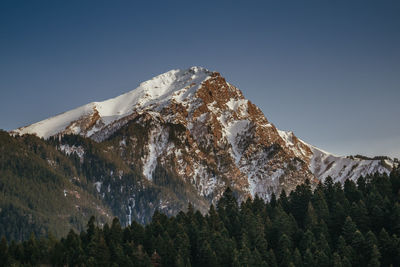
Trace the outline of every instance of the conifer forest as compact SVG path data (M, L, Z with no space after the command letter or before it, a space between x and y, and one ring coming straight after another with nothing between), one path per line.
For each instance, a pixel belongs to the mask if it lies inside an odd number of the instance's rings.
M195 210L190 203L185 211L169 217L157 211L153 215L151 222L145 225L134 222L124 229L117 218L110 224L101 224L92 216L88 222L86 229L78 233L72 230L63 238L57 239L50 232L46 237L33 235L27 240L20 242L2 238L0 246L0 262L2 266L189 266L197 267L206 266L332 266L400 266L400 170L393 170L390 175L376 175L360 178L355 182L348 180L343 185L334 182L329 177L314 188L307 182L299 186L289 194L284 191L278 196L273 195L271 200L267 204L257 196L239 204L234 192L228 188L216 206L210 206L208 213L203 214Z

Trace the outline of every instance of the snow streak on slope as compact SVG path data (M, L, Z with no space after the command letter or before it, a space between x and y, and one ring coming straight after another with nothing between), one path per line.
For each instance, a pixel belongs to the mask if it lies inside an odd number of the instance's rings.
M152 175L157 163L157 158L163 153L165 148L166 148L168 141L168 132L163 129L155 128L153 129L152 129L149 136L148 149L148 154L144 157L143 162L143 173L148 180L152 180Z

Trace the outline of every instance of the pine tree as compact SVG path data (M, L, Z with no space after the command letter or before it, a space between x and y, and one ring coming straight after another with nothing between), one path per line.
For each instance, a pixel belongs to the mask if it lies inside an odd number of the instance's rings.
M328 257L323 251L317 250L315 254L315 261L317 266L322 267L329 267L330 265L329 259Z
M317 242L317 246L318 250L322 252L329 258L331 257L331 250L328 241L326 239L324 234L320 234L318 239Z
M389 225L391 226L392 232L398 236L400 236L400 203L398 202L396 202L393 207L392 211L390 213L390 220ZM399 198L397 199L400 199L400 190L399 193Z
M380 266L380 262L379 260L380 256L381 256L377 246L375 245L373 245L372 252L370 255L370 259L368 263L368 267L378 267Z
M176 260L175 258L177 254L177 252L171 239L167 231L165 231L162 236L157 237L156 245L155 248L159 254L162 260L162 265L165 266L172 266Z
M352 267L350 260L345 256L344 256L342 260L342 266L345 267Z
M185 231L183 226L180 224L177 225L178 231L176 232L178 232L175 238L175 247L178 252L178 253L181 258L182 263L185 265L189 265L190 263L190 254L191 256L190 249L190 241L188 236Z
M274 192L271 194L271 198L270 203L269 203L272 208L275 208L277 204L277 201L275 193Z
M287 248L282 251L279 252L281 258L279 262L279 266L290 266L288 265L293 264L293 260L291 250L290 252L289 248Z
M342 230L346 217L346 213L342 205L338 202L336 202L333 210L331 210L330 215L331 215L330 224L330 235L333 236L337 236L342 234Z
M81 241L78 235L72 230L70 230L64 243L65 252L67 264L73 266L78 266L82 264L83 264L84 258L84 252L82 246Z
M330 221L329 220L330 215L329 213L329 209L325 199L325 195L324 194L322 186L321 188L317 188L314 192L314 194L312 198L312 204L316 213L318 217L326 222Z
M356 185L352 180L348 179L347 179L344 184L344 192L347 199L351 202L357 202L361 199L362 195L362 194L358 189Z
M280 205L279 204L275 210L274 219L273 223L272 228L268 229L267 233L266 234L269 238L268 242L271 244L271 247L276 247L281 236L284 234L288 237L293 236L297 229L296 221L284 211Z
M343 236L348 244L349 243L350 243L354 237L354 235L357 229L355 224L352 220L351 217L347 216L345 222L343 226Z
M318 224L318 220L317 215L311 202L309 202L308 205L307 212L305 218L305 222L304 224L305 228L310 229L314 229L317 224Z
M277 262L275 254L273 250L271 249L269 249L267 256L266 263L267 263L269 267L277 267Z
M112 222L112 225L110 229L110 236L111 240L110 241L114 243L121 243L122 241L122 231L120 223L118 219L119 218L114 218Z
M343 267L341 258L339 254L335 252L333 255L333 267Z
M8 246L7 242L5 238L5 236L4 235L1 239L0 244L0 263L1 263L5 266L9 265L8 264L9 258L10 257L8 251Z
M232 267L238 267L242 266L240 264L239 257L238 253L239 254L235 248L233 251Z
M316 264L314 260L313 254L311 253L310 249L307 249L305 252L303 261L303 265L308 267L308 266L312 267L317 265Z
M300 267L303 266L302 258L300 252L298 248L295 248L293 255L293 262L296 267Z
M365 194L366 192L366 179L362 176L360 176L357 180L357 186L358 190L359 190L363 193Z
M305 215L306 215L308 207L309 207L312 195L311 187L308 179L304 184L296 186L296 190L291 192L290 195L290 202L291 206L290 210L292 214L300 226L304 226Z
M334 189L333 184L334 186L333 179L329 176L325 178L324 185L324 193L327 205L331 213L333 210L333 208L336 202Z
M150 259L146 252L144 250L142 245L139 245L132 256L132 262L136 263L134 264L141 267L148 267L152 266L151 263Z
M371 218L374 218L374 222L371 226L371 230L375 231L379 231L384 225L384 212L383 207L384 201L381 195L376 189L377 188L372 188L372 190L367 196L366 204L370 214Z
M287 235L285 234L283 234L279 240L278 245L278 252L277 256L278 260L280 266L285 266L289 265L290 262L292 262L291 246L291 242Z
M252 251L250 261L250 266L259 267L267 267L266 262L264 262L261 256L261 255L257 249L254 249L254 251Z
M64 248L61 242L56 242L50 253L50 261L53 266L63 266L67 264L66 260L64 256ZM16 259L21 259L21 256L16 253L14 257Z
M365 254L369 256L373 254L373 248L374 246L378 246L378 241L375 235L372 231L368 231L366 235L365 236Z
M365 250L366 244L365 245L365 240L361 232L357 230L356 230L351 241L351 245L354 250L355 250L357 257L356 256L356 261L354 261L357 266L365 266L366 262L365 263L365 258L363 254Z
M178 252L178 254L176 258L175 266L178 267L189 267L191 266L190 261L188 261L184 260L180 254Z
M392 241L392 250L393 260L393 264L395 264L399 265L400 263L400 239L397 235L393 234L391 239Z
M307 230L303 235L301 240L300 243L300 248L303 254L308 248L311 252L315 251L316 245L316 241L313 233L309 230Z
M204 267L214 266L218 266L218 263L217 258L215 254L212 250L208 242L206 240L201 244L198 256L196 259L197 263L198 263L197 266Z
M379 239L379 248L378 246L379 252L380 252L382 257L381 262L383 266L388 266L391 264L395 263L396 259L396 254L400 251L396 250L396 246L398 248L399 244L395 244L392 239L384 228L383 228L379 234L378 241Z
M103 235L101 231L97 231L90 242L88 246L88 256L89 258L93 258L96 266L108 266L110 263L110 252Z
M368 212L364 202L361 200L357 203L353 203L350 211L351 217L357 225L361 232L366 232L370 227Z
M289 201L287 197L286 191L283 189L282 188L281 194L280 194L278 203L279 203L285 212L289 212Z
M224 194L217 204L218 215L219 215L224 224L231 236L231 237L235 237L236 241L240 240L241 234L240 228L239 213L239 209L237 200L234 196L233 191L229 187L225 190Z
M150 259L152 266L156 267L160 267L161 265L161 258L157 252L155 251L154 251Z
M344 259L346 258L349 262L353 259L355 254L353 248L347 245L345 239L344 240L343 236L339 236L337 247L337 250L340 255L342 258L342 264L344 265L346 264Z
M245 242L242 242L242 246L240 250L239 251L239 261L241 266L251 266L251 257L252 257L250 249L248 247Z
M88 221L86 234L85 237L85 244L87 245L94 237L96 229L95 224L95 217L93 216L91 216L89 221Z
M23 243L25 259L24 261L27 262L31 263L32 265L36 265L39 263L40 257L40 252L37 243L36 238L32 232L30 238L27 242L25 242Z
M208 217L207 218L208 224L212 230L217 231L221 231L223 227L223 224L219 217L217 212L216 211L214 207L214 205L211 205L209 209Z
M144 244L145 235L145 231L142 225L138 224L136 221L132 221L131 225L129 226L130 232L129 230L130 235L129 240L134 242L137 244Z

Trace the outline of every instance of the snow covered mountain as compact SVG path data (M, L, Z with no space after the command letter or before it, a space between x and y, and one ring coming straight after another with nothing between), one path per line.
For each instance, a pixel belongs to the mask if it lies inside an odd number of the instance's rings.
M369 160L336 156L303 142L291 132L281 131L268 121L261 110L244 97L240 90L227 82L218 72L212 72L200 67L193 67L186 70L172 70L140 84L138 88L112 99L101 102L94 102L28 126L13 130L12 134L33 134L46 139L52 136L71 134L81 135L99 142L104 142L111 139L117 139L119 146L111 148L119 151L125 161L139 169L149 182L153 182L161 170L195 189L198 195L211 202L216 201L229 184L242 198L258 195L268 200L273 192L278 193L283 189L289 191L308 179L314 184L330 175L336 181L341 182L376 172L389 173L394 163L389 159Z

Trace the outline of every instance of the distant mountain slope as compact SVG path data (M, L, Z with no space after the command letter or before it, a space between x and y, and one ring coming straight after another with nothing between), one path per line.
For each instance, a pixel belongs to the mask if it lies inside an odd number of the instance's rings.
M79 231L84 229L91 215L96 215L100 223L109 222L113 217L111 212L92 192L79 185L85 183L84 177L80 176L70 159L66 157L52 146L33 136L26 135L18 138L10 137L6 132L0 131L0 236L5 236L9 239L23 240L29 238L30 234L44 235L49 231L58 236L65 235L71 228Z
M301 143L307 146L312 151L311 156L309 156L309 162L308 166L310 171L320 180L324 180L326 177L330 176L336 181L343 183L346 179L350 179L354 181L360 177L375 173L375 172L388 174L389 171L392 170L393 166L399 164L388 157L376 159L372 159L364 157L349 157L337 156L309 144L295 137L292 132L279 131L279 134L294 151L296 153L304 154L301 148L296 147L292 142Z

